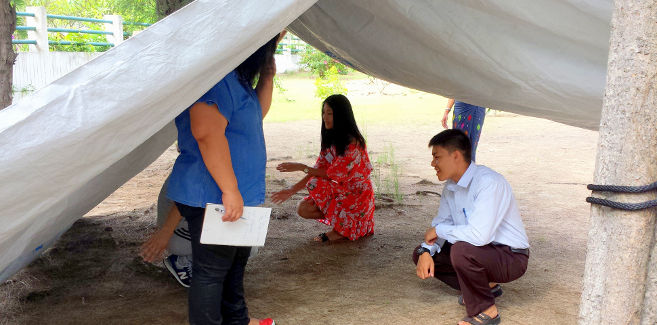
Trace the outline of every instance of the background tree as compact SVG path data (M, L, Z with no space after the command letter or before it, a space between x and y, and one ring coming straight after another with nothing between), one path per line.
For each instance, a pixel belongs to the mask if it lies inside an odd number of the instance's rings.
M311 74L316 76L315 83L316 89L315 96L322 100L332 94L340 94L347 95L347 89L341 79L341 75L346 75L352 70L337 60L307 44L306 43L305 49L301 54L299 64L302 68L311 72Z
M350 69L335 59L316 49L309 45L306 45L304 50L301 55L299 62L301 67L309 71L314 75L316 75L320 78L324 78L326 74L330 69L335 67L336 72L342 75L347 75Z
M606 84L599 133L599 141L594 180L595 184L631 185L635 186L651 184L657 180L657 86L657 2L641 0L616 0L612 19ZM581 324L631 324L652 325L657 324L657 244L655 236L656 208L633 211L619 210L593 204L591 208L590 228L579 319ZM594 196L618 202L644 202L657 199L657 193L651 192L630 194L596 191Z
M159 18L163 18L192 2L194 0L156 0L156 11Z
M11 41L16 25L16 13L14 1L6 0L0 0L0 110L10 105L12 101L12 89L13 67L15 61L16 55L13 50Z

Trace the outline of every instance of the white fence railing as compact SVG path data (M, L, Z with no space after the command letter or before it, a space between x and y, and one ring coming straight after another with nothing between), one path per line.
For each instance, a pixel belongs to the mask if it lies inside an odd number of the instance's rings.
M28 32L28 40L36 43L29 45L28 52L19 52L13 68L13 97L15 102L35 91L40 89L98 56L103 52L58 52L49 50L48 30L47 23L48 15L44 7L27 7L26 12L21 14L26 15L25 28L31 28ZM300 49L305 47L305 43L289 33L282 42L282 53L276 55L277 71L282 72L298 71ZM123 27L124 23L121 16L111 15L105 15L102 21L103 27L107 33L106 38L108 42L116 46L123 42ZM56 16L57 19L64 19L60 17L74 18L81 20L91 18Z

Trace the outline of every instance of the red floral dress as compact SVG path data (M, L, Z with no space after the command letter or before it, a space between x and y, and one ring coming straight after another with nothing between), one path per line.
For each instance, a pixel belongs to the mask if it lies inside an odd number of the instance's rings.
M366 149L351 143L346 150L343 156L338 156L334 147L324 150L320 154L314 167L326 170L327 178L312 177L306 184L309 194L304 200L312 200L315 204L324 214L326 218L319 221L333 227L336 232L349 239L354 240L374 233L374 222L373 217L375 208L373 187L370 177L372 167Z

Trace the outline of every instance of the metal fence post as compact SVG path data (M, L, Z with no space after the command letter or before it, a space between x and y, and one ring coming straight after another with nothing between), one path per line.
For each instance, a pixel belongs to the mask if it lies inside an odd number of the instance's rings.
M105 32L106 31L112 32L112 35L106 35L108 42L112 43L116 46L123 42L123 21L121 16L115 15L105 15L103 19L112 21L112 24L106 23L104 25Z
M26 7L26 12L34 13L34 17L26 16L26 26L32 26L36 27L36 31L28 31L28 39L36 40L37 45L29 45L29 51L31 52L48 53L49 49L48 39L47 22L47 16L45 7Z

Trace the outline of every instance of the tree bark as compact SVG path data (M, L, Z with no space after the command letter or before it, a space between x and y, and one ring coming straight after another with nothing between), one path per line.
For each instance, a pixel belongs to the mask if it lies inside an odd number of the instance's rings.
M616 0L612 21L607 78L600 128L597 160L594 180L595 184L626 185L647 185L657 180L657 2L650 0ZM657 209L653 208L634 212L619 210L593 205L591 209L591 215L587 255L579 318L580 324L655 324L655 312L657 308L657 260L655 244L655 221ZM653 192L641 194L616 194L600 191L596 196L620 202L642 202L655 199L657 195Z
M161 18L165 17L181 8L186 5L192 2L194 0L156 0L156 8L158 16Z
M0 110L12 104L12 90L13 68L16 56L13 50L12 43L12 35L16 27L16 15L15 8L11 5L10 0L0 0Z

